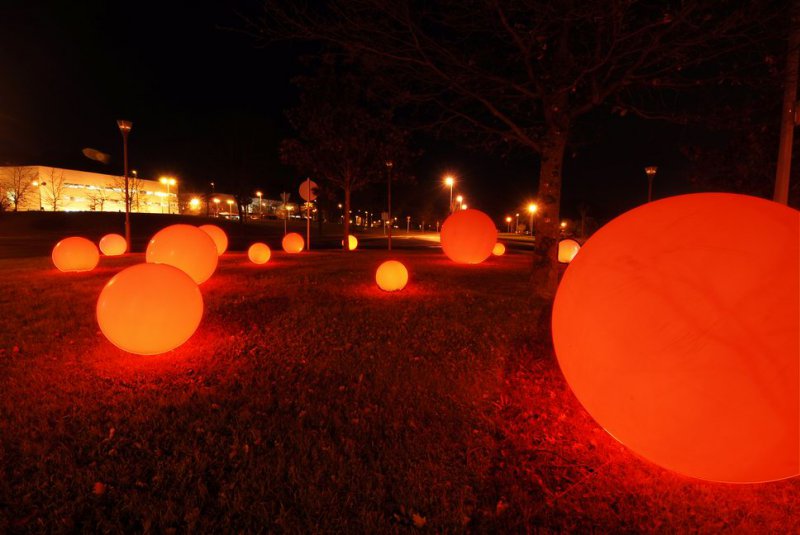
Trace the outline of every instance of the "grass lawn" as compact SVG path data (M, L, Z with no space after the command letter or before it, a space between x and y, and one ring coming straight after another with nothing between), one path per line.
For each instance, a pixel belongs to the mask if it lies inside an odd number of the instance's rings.
M57 273L48 258L0 259L0 532L127 531L174 532L394 532L657 531L800 532L800 478L762 485L725 485L696 481L659 468L629 452L595 424L570 393L553 356L547 329L535 327L542 306L529 297L528 255L513 253L470 268L449 263L440 252L398 251L395 257L405 262L412 276L408 287L398 294L384 294L374 284L374 269L388 255L381 251L329 251L290 256L277 252L265 267L250 265L242 253L225 254L216 275L201 287L206 309L200 328L184 346L163 356L136 357L116 349L100 334L94 316L96 299L105 282L123 267L142 261L141 253L118 259L103 258L97 270L86 274Z

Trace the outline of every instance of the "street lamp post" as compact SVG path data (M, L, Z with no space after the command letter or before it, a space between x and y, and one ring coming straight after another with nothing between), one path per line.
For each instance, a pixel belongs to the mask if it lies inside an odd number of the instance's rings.
M527 209L529 213L529 231L532 238L533 236L533 219L534 213L538 210L538 206L534 203L529 203Z
M42 182L41 184L40 182L36 180L32 182L32 185L37 188L39 200L39 211L43 211L42 201L41 190L41 186L45 185L47 183Z
M444 178L445 185L449 186L450 192L450 199L449 208L451 214L454 210L453 197L453 192L454 178L449 175Z
M128 165L128 136L132 128L132 122L127 120L117 120L117 124L123 138L123 152L124 172L125 194L125 228L126 252L130 252L131 235L130 222L130 195L129 188Z
M226 202L228 205L228 211L229 217L233 218L232 217L233 215L232 210L232 206L234 203L234 201L230 199L229 198Z
M648 203L652 201L652 188L653 180L657 172L658 167L654 166L645 166L645 172L647 176L648 180Z
M393 167L393 161L390 160L386 161L387 175L387 193L388 201L387 212L389 221L391 222L392 218L391 188L392 175ZM388 250L391 251L392 249L392 225L390 224L388 230L387 236L388 246Z
M508 216L505 219L505 220L507 224L507 232L510 233L512 217Z
M458 195L456 198L456 205L454 205L460 209L463 202L463 197L462 195Z
M263 218L262 203L262 195L263 195L261 191L257 191L256 194L259 200L259 219Z
M169 177L161 177L159 180L161 184L166 185L167 191L167 198L168 214L171 214L171 206L170 191L170 187L176 184L176 179Z
M215 217L219 218L219 209L220 199L215 197L213 200L215 207Z
M515 216L515 234L519 233L518 232L519 222L519 213L516 213Z

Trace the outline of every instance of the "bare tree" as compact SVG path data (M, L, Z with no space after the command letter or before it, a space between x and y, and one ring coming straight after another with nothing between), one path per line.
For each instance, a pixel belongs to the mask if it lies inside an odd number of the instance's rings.
M740 84L743 77L752 77L754 66L748 60L763 61L763 54L754 53L757 44L781 32L782 3L765 0L698 0L685 2L508 0L432 0L421 4L407 0L330 0L321 5L266 0L262 16L248 21L250 30L262 43L276 39L300 39L327 43L360 59L362 66L398 100L419 111L431 129L467 135L486 148L507 150L516 146L539 155L537 235L533 277L535 291L543 298L553 297L557 283L557 247L564 152L578 121L598 109L648 118L673 118L679 97L700 86Z
M109 188L104 186L100 186L95 189L90 190L87 196L90 202L90 206L91 210L104 211L105 203L112 200L116 197L115 192Z
M129 200L131 207L131 211L136 212L140 212L140 191L143 186L143 180L132 174L128 176ZM112 186L116 194L117 199L124 207L125 203L125 178L122 176L114 176L112 182Z
M51 167L47 177L40 177L41 186L43 193L43 200L47 202L51 207L53 212L57 211L63 197L64 182L63 171Z
M30 191L36 187L31 184L36 180L36 172L33 168L21 166L14 166L3 170L0 184L4 193L13 206L13 211L18 211L19 207L24 203Z

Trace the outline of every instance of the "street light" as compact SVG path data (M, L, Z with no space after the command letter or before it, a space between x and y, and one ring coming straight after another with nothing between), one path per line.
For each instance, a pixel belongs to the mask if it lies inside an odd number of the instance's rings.
M461 204L461 210L467 210L468 206L467 204Z
M261 191L256 191L256 194L259 199L259 216L260 218L263 217L262 208L262 195L263 195Z
M519 233L518 232L519 222L519 213L516 213L515 216L515 234Z
M132 128L132 122L127 120L117 120L117 124L123 138L123 151L124 171L125 193L125 226L126 252L130 251L131 236L130 221L130 209L131 205L130 200L128 169L128 136Z
M652 202L652 186L653 180L658 170L657 166L648 166L644 168L648 179L648 202Z
M510 226L512 219L509 215L505 219L505 220L507 224L507 232L510 233Z
M232 217L233 213L232 212L232 206L234 203L234 201L229 199L225 202L228 204L228 212L230 217Z
M33 186L37 188L39 200L39 207L40 211L43 211L42 200L41 190L41 186L43 186L47 184L45 182L39 183L38 181L34 180L32 183Z
M529 230L532 237L533 235L533 216L536 212L538 210L538 206L534 203L529 203L527 207L527 209L529 213Z
M450 205L449 203L450 212L452 213L454 209L453 200L453 186L455 182L454 178L450 175L446 175L444 179L445 186L449 186L450 190Z
M213 201L215 205L215 217L219 217L219 203L221 202L219 198L213 198Z
M456 204L455 206L460 208L463 202L463 197L462 195L458 195L456 198Z
M192 198L189 204L192 210L197 210L199 207L200 203L200 199L198 198Z
M171 177L161 177L159 180L161 184L166 185L167 189L167 194L168 214L171 214L171 206L170 191L170 187L176 185L176 180Z

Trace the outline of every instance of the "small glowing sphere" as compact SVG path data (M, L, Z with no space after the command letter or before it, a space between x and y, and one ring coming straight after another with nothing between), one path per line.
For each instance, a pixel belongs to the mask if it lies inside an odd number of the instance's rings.
M355 236L351 235L348 235L348 249L351 250L355 250L358 246L358 240ZM344 240L343 239L342 244L344 244Z
M103 236L99 242L100 251L107 256L116 256L124 254L127 248L127 245L124 237L118 234L111 233Z
M221 255L228 249L228 238L225 232L219 227L215 225L208 224L197 227L205 232L211 237L215 244L218 254Z
M148 244L146 251L146 259L147 263L167 264L179 268L188 274L196 283L200 284L210 278L216 269L218 262L218 254L216 246L212 238L205 232L194 226L182 224L175 224L167 227L155 234Z
M573 392L597 422L631 450L661 466L697 478L725 482L753 483L800 476L800 247L800 212L783 205L744 195L707 193L677 196L645 204L614 219L593 235L566 269L553 305L552 332L558 362Z
M442 226L441 233L441 242L444 253L452 260L458 263L471 264L477 264L483 262L491 255L497 240L497 231L493 222L485 213L474 209L468 209L455 212L446 219Z
M93 270L97 265L99 261L99 254L97 246L91 241L82 237L70 237L58 242L53 249L51 257L56 268L63 272L80 272Z
M492 250L492 254L496 256L501 256L505 254L506 248L504 244L497 242Z
M390 260L382 263L377 269L375 278L378 285L382 290L389 292L402 290L406 285L408 281L408 272L406 268L400 261Z
M558 253L557 251L558 262L563 263L570 263L577 254L580 248L580 244L576 241L571 239L560 240L558 247Z
M300 234L294 233L289 233L284 236L282 243L282 247L284 251L291 254L300 253L304 248L304 240Z
M200 323L203 313L203 299L198 286L186 273L172 266L164 264L137 264L118 273L105 286L101 292L97 303L96 316L101 331L112 344L125 351L136 354L149 355L164 353L178 347L191 337Z
M268 262L271 256L271 250L266 244L258 242L251 245L248 250L248 257L253 263L258 264L264 264Z

